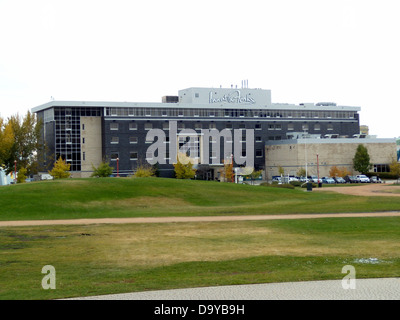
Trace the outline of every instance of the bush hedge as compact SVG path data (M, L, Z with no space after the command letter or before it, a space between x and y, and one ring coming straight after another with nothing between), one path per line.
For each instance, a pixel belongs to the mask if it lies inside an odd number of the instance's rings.
M398 176L395 174L388 172L378 172L380 173L374 172L370 172L366 174L369 177L373 176L377 176L381 178L381 179L396 180L398 179Z

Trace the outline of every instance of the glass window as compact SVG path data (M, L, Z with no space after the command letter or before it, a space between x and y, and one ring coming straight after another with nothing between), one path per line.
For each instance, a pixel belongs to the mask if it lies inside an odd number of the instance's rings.
M134 151L132 152L130 152L130 160L137 160L138 158L138 153Z
M110 124L110 130L118 130L119 128L119 123L113 122L111 123Z
M131 136L129 139L130 143L133 144L138 143L138 137L134 136Z
M111 139L111 143L114 144L118 144L119 142L119 137L112 137Z

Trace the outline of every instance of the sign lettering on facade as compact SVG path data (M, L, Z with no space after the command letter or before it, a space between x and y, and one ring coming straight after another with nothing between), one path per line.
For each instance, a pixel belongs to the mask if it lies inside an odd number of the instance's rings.
M242 104L253 104L256 102L254 98L250 97L250 93L244 96L243 97L240 90L234 90L234 91L228 94L224 94L223 96L218 98L214 96L214 92L212 91L209 92L209 102L210 104L217 103L221 103Z

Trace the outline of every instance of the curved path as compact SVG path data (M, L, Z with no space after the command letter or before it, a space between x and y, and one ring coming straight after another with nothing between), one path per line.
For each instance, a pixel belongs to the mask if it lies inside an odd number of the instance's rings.
M355 288L342 287L342 280L314 281L241 285L196 288L152 291L120 294L74 298L71 300L400 300L400 278L377 278L375 279L355 279Z

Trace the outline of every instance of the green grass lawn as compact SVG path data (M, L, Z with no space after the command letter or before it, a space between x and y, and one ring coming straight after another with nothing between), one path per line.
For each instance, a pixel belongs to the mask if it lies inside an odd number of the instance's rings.
M400 277L400 218L349 218L259 221L152 224L101 225L14 227L0 228L0 299L49 299L173 288L312 280L341 279L346 275L341 273L343 265L354 265L357 278L386 277ZM44 265L52 265L56 271L56 290L44 290L40 284L44 276L41 272ZM378 263L363 263L371 258L376 258Z
M227 215L262 214L324 213L349 212L395 211L400 209L400 197L363 197L349 196L333 193L306 192L302 189L293 190L261 186L241 185L208 181L186 181L174 179L150 178L133 179L129 178L104 178L102 179L73 179L22 184L18 185L4 186L0 188L0 220L62 219L119 217L176 216Z
M161 289L256 283L332 279L343 279L342 266L350 264L356 268L357 278L378 277L400 277L400 217L361 218L337 218L261 221L140 224L71 225L0 228L0 299L49 299ZM396 197L357 197L328 192L321 193L268 187L156 178L128 179L73 179L33 183L0 187L0 220L51 219L159 216L186 216L266 214L391 211L400 209L400 200ZM56 270L56 290L44 290L40 284L44 275L41 271L44 265L52 265ZM370 258L377 258L378 263L362 263Z

